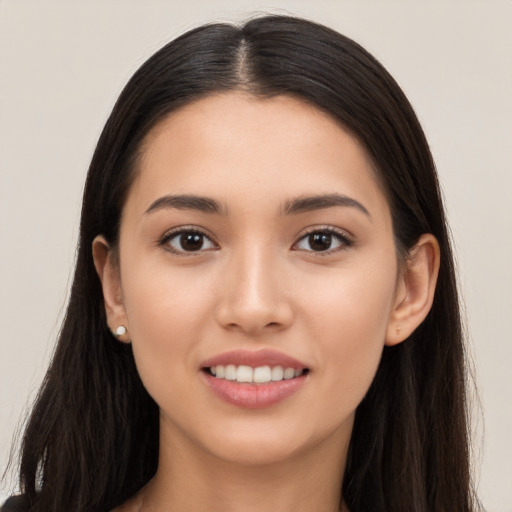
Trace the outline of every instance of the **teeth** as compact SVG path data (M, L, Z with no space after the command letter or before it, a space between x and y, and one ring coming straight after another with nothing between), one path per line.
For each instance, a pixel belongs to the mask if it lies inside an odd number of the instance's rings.
M292 368L286 368L284 371L284 379L287 380L294 378L295 374L295 370Z
M253 380L253 382L258 383L264 383L272 381L271 376L271 368L268 366L264 366L262 367L258 367L254 369Z
M281 366L263 366L254 368L244 365L238 366L231 364L225 366L219 365L210 368L211 374L217 378L221 378L242 383L256 383L254 384L267 383L273 381L287 380L300 376L304 373L304 369L284 368Z
M237 375L236 366L234 365L227 365L225 369L225 379L234 381L235 379L236 381Z
M236 380L239 382L252 382L253 380L253 368L248 366L240 365L237 370L236 373Z
M277 381L282 380L284 375L284 371L282 367L281 366L277 366L273 368L272 369L271 375L272 381Z

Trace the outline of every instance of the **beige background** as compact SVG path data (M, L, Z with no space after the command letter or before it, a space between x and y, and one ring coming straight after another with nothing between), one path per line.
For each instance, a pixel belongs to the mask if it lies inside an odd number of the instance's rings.
M490 512L512 511L512 331L510 321L512 314L512 165L512 2L507 0L422 1L318 0L314 1L188 0L184 1L76 0L0 0L0 461L0 472L5 468L11 440L20 416L32 399L46 368L61 318L73 263L83 179L99 132L122 86L143 60L171 38L203 22L222 19L237 20L254 11L288 12L321 21L359 41L385 64L405 90L422 121L438 165L456 245L485 424L477 422L475 446L480 477L479 494ZM0 487L0 499L12 492L14 483L9 477Z

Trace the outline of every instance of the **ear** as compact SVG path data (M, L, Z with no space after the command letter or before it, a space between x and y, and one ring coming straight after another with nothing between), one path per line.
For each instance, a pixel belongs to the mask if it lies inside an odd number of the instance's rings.
M113 252L109 245L103 236L99 235L93 240L92 249L94 264L102 285L107 321L111 332L122 342L130 342L128 332L119 335L115 332L120 326L124 326L126 331L128 331L128 326L126 312L124 306L118 266L114 261Z
M426 317L432 306L440 264L440 249L436 238L431 234L424 234L419 239L415 246L411 249L405 262L398 281L394 306L388 323L385 344L389 346L395 345L405 340L421 323Z

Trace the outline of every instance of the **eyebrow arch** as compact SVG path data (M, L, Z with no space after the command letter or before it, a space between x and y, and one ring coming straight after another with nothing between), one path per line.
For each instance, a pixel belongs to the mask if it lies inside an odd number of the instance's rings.
M154 201L144 213L147 214L164 209L193 210L211 214L223 215L227 215L227 209L219 202L214 199L206 197L194 195L166 195Z
M307 212L335 207L352 207L357 209L366 215L371 219L371 216L369 212L361 203L354 199L344 195L336 193L331 194L323 194L312 196L300 197L286 202L282 210L282 215L290 215L303 213Z

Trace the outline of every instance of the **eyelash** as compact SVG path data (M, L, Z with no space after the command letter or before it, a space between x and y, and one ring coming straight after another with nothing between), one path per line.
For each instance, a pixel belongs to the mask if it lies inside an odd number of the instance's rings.
M309 236L317 234L327 235L335 239L339 242L339 246L333 249L329 249L322 251L305 250L308 252L321 257L331 255L338 252L346 250L354 245L353 239L346 234L339 231L331 227L320 227L312 228L301 236L299 240L295 243L293 247L297 246L302 241L308 238Z
M196 228L190 227L180 227L166 233L160 240L157 244L161 246L165 246L166 250L178 255L183 256L193 256L206 250L213 250L211 249L202 249L202 246L199 250L195 251L177 250L171 247L169 242L175 238L184 235L197 235L203 238L203 244L205 239L209 241L214 247L214 248L218 248L218 245L206 234L202 231Z
M193 256L203 252L213 250L219 247L209 236L199 229L192 227L179 227L165 234L157 244L161 246L165 246L166 249L174 254L182 256ZM307 252L320 256L327 256L347 249L354 245L354 241L344 233L330 227L320 227L311 229L302 235L292 246L292 250L302 250L300 249L294 249L297 245L312 235L327 235L337 240L339 246L333 249L329 249L317 251L301 249ZM175 249L170 246L170 241L182 235L197 235L201 237L203 241L202 245L204 245L204 241L207 240L214 246L204 250L202 246L197 250L179 250Z

